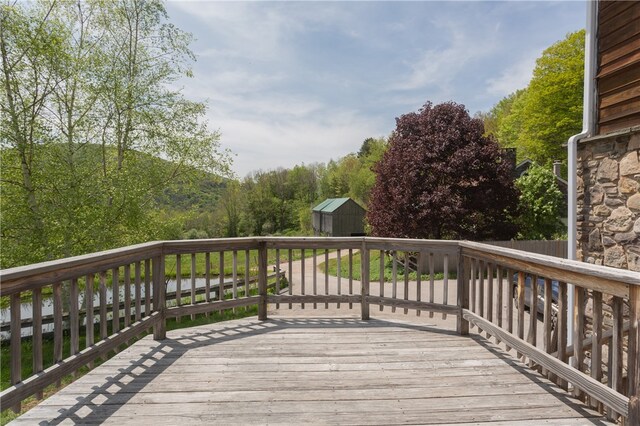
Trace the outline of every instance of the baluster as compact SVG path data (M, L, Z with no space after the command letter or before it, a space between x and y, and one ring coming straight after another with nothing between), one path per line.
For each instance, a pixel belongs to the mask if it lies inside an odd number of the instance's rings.
M145 284L145 316L150 315L151 311L151 292L152 294L151 285L151 263L150 259L146 259L145 262L145 280L144 278Z
M153 327L153 338L157 341L164 340L166 337L166 317L165 310L167 306L166 303L166 283L165 279L166 261L164 255L159 255L153 259L153 306L156 311L160 313L160 318Z
M191 305L196 305L196 293L197 295L196 288L196 254L192 252L191 257L191 268L190 272L191 284L191 295L190 299ZM195 314L191 314L191 321L195 320L196 316Z
M529 311L529 326L527 336L527 342L535 347L537 344L537 296L538 298L537 282L538 276L534 274L531 278L530 294L529 303L530 308ZM533 367L533 363L530 359L528 366Z
M592 337L591 358L591 377L600 382L602 378L602 343L601 345L603 320L602 307L602 293L594 290L592 293L593 311ZM601 409L601 404L596 400L591 399L591 403L592 407ZM629 368L632 368L632 362L628 362ZM631 377L631 372L629 372L629 377Z
M574 302L573 313L574 319L573 342L573 367L580 371L583 371L584 357L583 345L584 333L584 320L585 298L585 293L584 289L578 286L574 286ZM574 396L583 400L584 394L579 389L575 388L574 391Z
M176 258L176 287L175 296L176 304L179 308L182 304L181 289L181 255L177 253ZM176 316L176 322L181 322L181 316Z
M314 248L312 253L313 257L313 295L316 296L317 294L317 250ZM317 303L313 302L313 308L317 310Z
M233 300L238 300L238 251L234 250L232 254L233 264L232 266L233 270L231 271L233 282L232 286L233 296ZM237 308L233 308L233 312L235 313Z
M622 376L623 360L622 356L623 350L622 346L623 344L623 326L622 328L623 319L622 298L615 296L613 298L613 333L609 348L609 367L608 382L610 387L617 392L622 392ZM612 409L607 409L607 416L611 421L616 421L619 413L615 413Z
M258 318L261 322L267 320L267 273L268 251L265 241L259 244L258 257L258 289L259 295Z
M280 295L280 250L276 248L276 295ZM280 304L276 302L276 309L279 309Z
M128 264L124 266L124 295L125 299L124 310L124 326L129 327L131 323L131 288L130 265Z
M59 282L53 285L53 301L54 323L54 350L53 355L55 364L63 360L63 317L62 294L62 284ZM57 387L61 386L61 381L59 378L56 382Z
M568 313L567 292L567 284L564 282L559 282L558 308L557 327L558 332L557 335L557 343L558 347L557 354L557 358L561 361L566 363L567 359L567 317ZM566 381L558 377L556 383L565 390L569 389Z
M381 298L384 298L385 292L385 271L384 252L381 248L379 256L379 293ZM380 311L383 311L384 306L381 302L379 306Z
M484 318L484 277L485 265L483 261L479 260L478 263L478 272L479 276L478 283L478 315ZM481 332L480 328L478 328L478 332Z
M444 271L443 294L443 303L444 305L448 305L448 290L449 284L448 286L449 270L449 256L448 254L444 254L443 262L444 264ZM447 318L447 314L446 313L442 313L442 319L446 319Z
M341 250L337 248L337 294L341 296L341 281L342 277L341 262ZM340 306L340 302L337 303L337 307L339 310Z
M457 274L457 305L460 309L460 313L457 319L456 330L460 335L469 335L469 322L464 319L464 311L469 309L469 296L470 292L469 290L470 278L468 273L469 271L469 259L463 256L462 250L459 250L458 255Z
M20 382L22 377L21 366L21 304L20 293L15 293L10 296L10 318L10 330L11 334L10 339L11 349L11 359L10 376L11 384L14 385ZM21 404L19 403L12 407L12 409L15 413L19 413L21 410Z
M134 280L135 290L135 320L136 322L141 320L141 262L136 262L134 272L135 276Z
M42 339L43 335L42 328L42 295L41 288L39 287L32 291L32 314L33 320L32 337L33 347L32 351L33 361L33 370L34 374L43 371L43 356ZM35 394L38 399L42 399L43 395L43 391L39 391Z
M94 278L95 278L93 273L86 275L85 284L85 337L85 347L88 348L94 344ZM88 368L93 368L93 361L88 364Z
M434 255L433 253L429 253L429 271L430 275L429 292L429 303L433 304L434 302L435 281L434 270ZM433 319L434 315L433 311L429 311L429 317Z
M106 276L106 271L102 271L100 274L99 286L100 306L100 338L101 340L105 339L108 335L107 324L107 299ZM103 360L107 358L103 356Z
M489 322L493 322L493 303L494 305L493 296L494 287L493 278L493 264L488 262L487 267L487 290L486 294L487 298L487 306L486 317Z
M394 302L397 297L397 253L396 251L392 251L392 299L394 299ZM392 307L392 313L395 313L396 309L395 303Z
M403 258L404 278L403 296L403 300L408 300L409 288L409 265L408 252L405 251L404 254ZM404 307L404 311L403 309L405 316L408 312L408 309Z
M485 296L484 298L485 292L485 283L484 281L485 265L483 261L478 261L478 271L479 275L478 288L478 313L481 317L485 317L484 312L485 314ZM483 330L478 326L478 333L482 333Z
M504 292L503 283L503 271L502 266L496 265L496 282L497 286L496 301L496 312L495 310L497 324L499 328L502 328L503 322L503 290ZM496 341L499 345L502 341L496 336Z
M205 255L205 299L206 303L211 303L211 295L210 291L211 283L211 263L210 252L206 252ZM204 314L208 318L209 316L209 310ZM245 277L248 273L248 267L245 271Z
M349 249L348 253L349 259L348 269L349 281L349 295L353 295L353 250ZM353 305L352 302L349 302L349 309L353 309Z
M70 342L70 355L76 355L79 351L79 318L78 295L78 282L77 278L73 278L70 283L69 302ZM77 377L76 371L73 377Z
M364 240L363 241L360 251L361 257L361 287L360 291L361 301L361 320L370 320L370 312L368 299L370 292L370 253Z
M119 307L120 303L119 292L119 268L115 267L112 271L112 332L114 333L119 331L120 327L120 312Z
M238 276L237 269L238 259L238 255L237 250L233 250L232 255L232 281L233 279L232 287L233 299L236 300L238 299L238 291L237 286ZM235 313L237 308L233 308L233 313ZM194 282L195 284L195 280L194 278Z
M245 249L245 254L244 267L245 271L244 278L244 287L245 297L250 297L250 265L249 261L250 257L250 251ZM250 306L246 305L245 310L249 310ZM278 291L276 290L276 295L278 294ZM276 288L278 288L276 283Z
M329 295L329 254L328 249L325 249L325 260L324 265L325 263L325 269L324 273L325 277L325 295ZM328 309L329 304L325 302L325 309Z
M543 348L546 353L551 353L551 346L552 312L552 281L548 278L544 278L544 297L543 320Z
M518 305L518 314L517 335L519 339L524 340L524 324L525 296L525 288L526 278L524 272L520 271L518 274L517 301ZM517 352L517 358L523 357L521 353Z
M420 251L418 252L417 261L417 271L416 290L416 301L421 302L421 294L422 288L421 284L422 266L422 252ZM416 309L416 316L420 316L421 314L421 309Z
M293 293L293 282L292 277L293 279L292 267L293 257L293 253L292 249L288 249L288 278L289 282L288 293L291 296ZM288 309L292 309L292 305L290 302L288 305Z
M513 317L514 295L513 272L511 269L507 269L507 330L509 333L513 333ZM507 345L506 348L508 352L512 349Z
M219 251L219 275L218 298L219 301L224 301L225 295L225 285L224 281L225 277L224 264L224 251ZM219 312L221 315L224 311L220 308Z
M300 251L301 255L301 295L305 295L305 249L301 249ZM301 309L305 309L305 304L301 302Z
M471 279L469 295L469 302L470 310L475 313L477 311L476 302L476 291L477 281L476 260L472 258L469 258L470 262L470 267Z
M552 335L552 281L548 278L544 278L544 297L543 320L543 350L547 353L553 352L551 343ZM546 376L550 377L550 373L544 368L541 373Z

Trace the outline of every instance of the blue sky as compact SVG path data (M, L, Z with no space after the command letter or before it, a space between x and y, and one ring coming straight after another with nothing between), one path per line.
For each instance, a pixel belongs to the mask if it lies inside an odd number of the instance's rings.
M395 127L395 117L415 111L427 101L437 103L451 100L465 105L470 112L487 111L504 96L527 85L537 58L543 50L570 32L585 28L586 2L455 1L445 2L247 2L171 1L167 6L171 22L196 36L192 48L198 59L194 66L194 77L180 81L185 95L190 99L207 101L209 125L221 132L221 144L235 153L233 169L240 178L257 169L267 170L304 163L326 162L356 151L367 137L387 136Z

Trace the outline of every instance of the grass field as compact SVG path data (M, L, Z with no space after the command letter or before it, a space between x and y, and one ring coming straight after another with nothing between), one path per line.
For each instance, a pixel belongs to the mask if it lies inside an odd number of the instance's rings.
M379 281L381 272L380 263L380 251L370 251L370 260L369 264L371 281ZM354 280L361 280L361 268L362 260L360 252L353 253L352 260L352 274ZM393 278L393 265L390 255L384 259L384 267L382 271L385 282L391 282ZM344 278L349 278L349 254L341 255L340 268L340 276ZM330 259L328 271L329 275L336 276L338 275L337 259ZM396 274L396 280L404 280L405 271L402 265L398 263ZM409 279L413 281L417 279L417 271L409 271ZM444 278L444 273L435 273L433 278L439 280ZM423 281L430 279L430 274L420 274ZM323 262L317 266L319 270L324 272L325 268L325 263ZM449 279L455 279L456 275L455 271L449 273Z

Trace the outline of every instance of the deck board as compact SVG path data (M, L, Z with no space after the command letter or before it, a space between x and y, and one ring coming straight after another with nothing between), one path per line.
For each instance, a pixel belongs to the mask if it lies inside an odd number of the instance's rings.
M480 336L462 337L451 332L403 321L342 319L278 318L262 323L253 318L167 332L167 340L158 343L146 337L18 418L11 424L32 424L42 422L57 424L133 423L140 424L302 424L476 424L486 422L502 422L506 424L608 424L596 413Z

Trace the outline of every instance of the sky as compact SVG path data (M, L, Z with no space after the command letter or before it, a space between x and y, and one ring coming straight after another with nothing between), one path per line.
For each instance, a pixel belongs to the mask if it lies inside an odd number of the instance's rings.
M193 66L193 77L178 82L186 98L207 102L209 109L207 116L210 128L220 132L222 147L233 151L233 169L239 179L254 171L334 160L357 150L367 137L386 137L393 131L397 117L417 110L429 100L435 104L448 101L464 104L472 115L479 111L487 111L506 95L527 86L537 59L545 49L571 32L584 28L586 20L586 1L448 1L298 2L280 1L229 2L174 0L167 4L170 21L195 37L191 47L197 58Z

